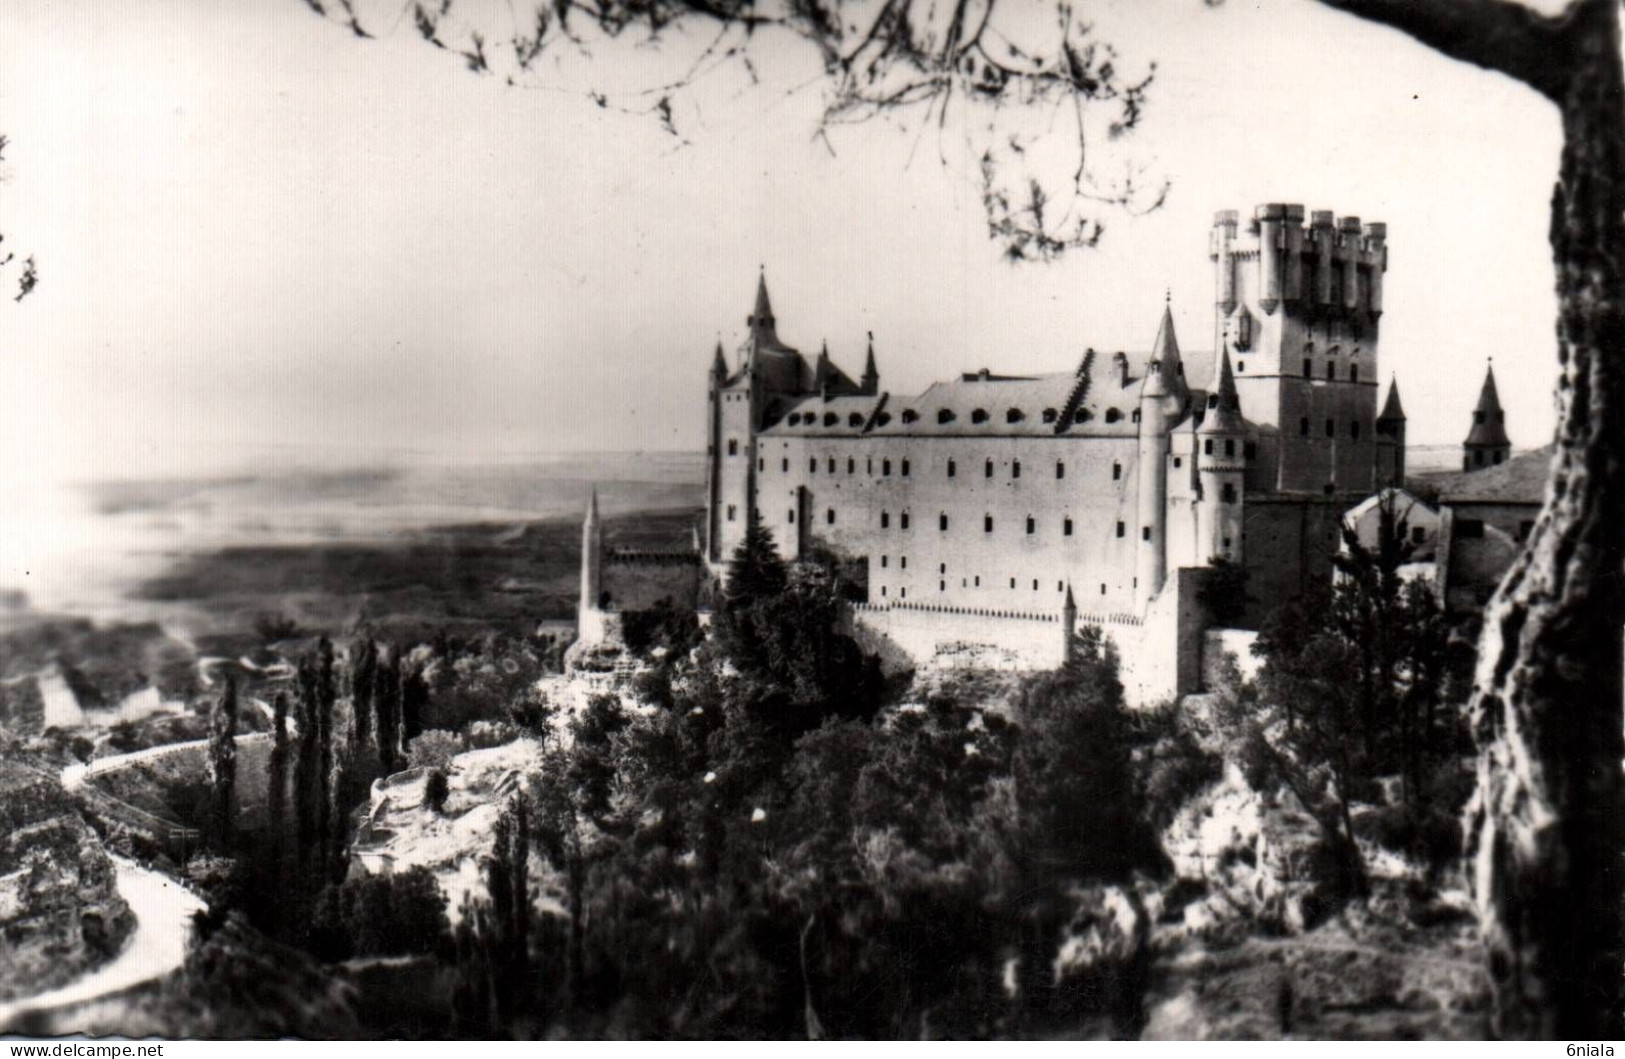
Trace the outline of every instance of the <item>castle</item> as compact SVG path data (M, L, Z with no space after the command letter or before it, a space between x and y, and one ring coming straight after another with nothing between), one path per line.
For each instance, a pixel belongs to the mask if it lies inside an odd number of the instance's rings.
M1329 577L1343 511L1380 488L1404 480L1405 419L1394 387L1378 412L1379 333L1388 250L1386 226L1316 210L1308 220L1299 205L1268 204L1243 223L1234 210L1217 213L1210 235L1216 306L1210 351L1182 350L1167 306L1148 351L1085 351L1072 371L1015 376L981 368L905 396L882 389L872 336L863 371L855 381L824 352L808 356L782 341L763 275L736 361L731 366L719 341L709 373L704 564L719 579L755 511L788 561L823 552L848 565L868 596L853 612L853 631L867 647L900 664L1056 665L1077 622L1099 624L1118 647L1131 700L1151 701L1197 690L1206 626L1202 587L1219 560L1247 571L1246 622Z

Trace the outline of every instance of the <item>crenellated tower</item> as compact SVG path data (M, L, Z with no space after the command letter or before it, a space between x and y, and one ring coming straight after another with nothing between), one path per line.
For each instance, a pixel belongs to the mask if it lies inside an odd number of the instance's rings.
M1388 253L1386 225L1314 210L1306 227L1302 205L1273 203L1260 206L1244 225L1235 210L1217 213L1209 242L1215 269L1215 358L1230 352L1241 414L1250 422L1265 427L1252 474L1274 490L1287 493L1368 492L1375 486L1375 434L1378 345Z

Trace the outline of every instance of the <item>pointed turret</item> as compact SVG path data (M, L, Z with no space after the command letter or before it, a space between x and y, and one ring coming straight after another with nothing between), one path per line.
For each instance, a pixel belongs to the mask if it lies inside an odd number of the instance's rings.
M1077 625L1077 609L1071 585L1067 581L1061 617L1062 651L1063 664L1070 663L1073 659L1073 640Z
M719 336L715 347L714 356L710 371L711 376L719 382L727 377L727 368L724 350Z
M765 280L765 268L759 272L759 279L753 312L747 320L747 324L754 330L765 328L768 332L772 332L776 325Z
M1505 416L1500 404L1492 365L1488 367L1477 405L1473 414L1473 423L1464 445L1463 470L1471 470L1503 463L1510 453L1510 442L1504 426Z
M599 610L602 597L602 536L596 487L592 486L590 492L583 527L580 598L578 608L578 627L584 630L589 626L593 614Z
M1406 418L1400 398L1396 377L1391 383L1382 411L1375 423L1378 486L1404 488L1406 473Z
M878 394L878 373L875 360L873 336L872 331L868 333L868 344L864 369L860 384L860 389L863 394L872 396Z
M1198 431L1200 435L1240 435L1246 429L1240 411L1240 404L1228 350L1221 350L1220 371L1214 392L1208 396L1206 414Z
M1382 410L1377 420L1378 425L1405 421L1406 417L1401 403L1397 379L1396 377L1391 382L1388 394Z

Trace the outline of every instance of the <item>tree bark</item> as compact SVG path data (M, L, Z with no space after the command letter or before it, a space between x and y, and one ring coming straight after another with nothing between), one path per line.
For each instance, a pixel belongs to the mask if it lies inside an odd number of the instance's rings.
M1473 884L1495 996L1495 1030L1504 1037L1615 1039L1625 1034L1621 1008L1625 1001L1625 871L1625 804L1622 651L1625 600L1625 324L1621 299L1625 292L1625 170L1621 156L1625 125L1617 0L1581 0L1565 18L1560 106L1565 139L1550 228L1559 297L1559 427L1547 502L1531 538L1487 608L1470 711L1478 750L1477 790L1465 818Z

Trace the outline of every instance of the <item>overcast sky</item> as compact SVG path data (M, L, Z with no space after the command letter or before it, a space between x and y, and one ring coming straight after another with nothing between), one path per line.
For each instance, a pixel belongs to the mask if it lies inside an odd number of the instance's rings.
M1489 356L1493 354L1515 444L1540 445L1551 434L1555 344L1546 212L1560 143L1554 112L1529 91L1304 0L1233 1L1214 11L1197 0L1129 0L1083 5L1130 64L1154 57L1161 68L1133 151L1174 181L1166 208L1144 219L1109 215L1101 246L1050 266L1008 266L988 238L974 174L904 131L878 125L835 133L832 152L814 138L819 90L784 93L817 71L810 50L790 39L755 42L765 89L725 70L677 110L684 148L649 119L597 109L572 90L638 83L646 54L600 50L587 84L568 70L538 89L509 88L420 43L408 27L362 42L294 0L7 0L0 43L0 130L11 138L0 189L0 232L39 261L43 282L24 304L0 303L0 471L8 480L177 473L235 466L266 456L313 462L502 457L542 451L701 447L705 369L719 333L731 350L741 337L759 265L765 265L783 338L811 351L822 341L855 374L865 332L874 331L884 388L907 393L960 369L1070 370L1084 347L1148 346L1168 288L1184 345L1209 347L1213 288L1206 248L1212 212L1280 199L1390 224L1381 373L1399 373L1413 444L1460 441Z

